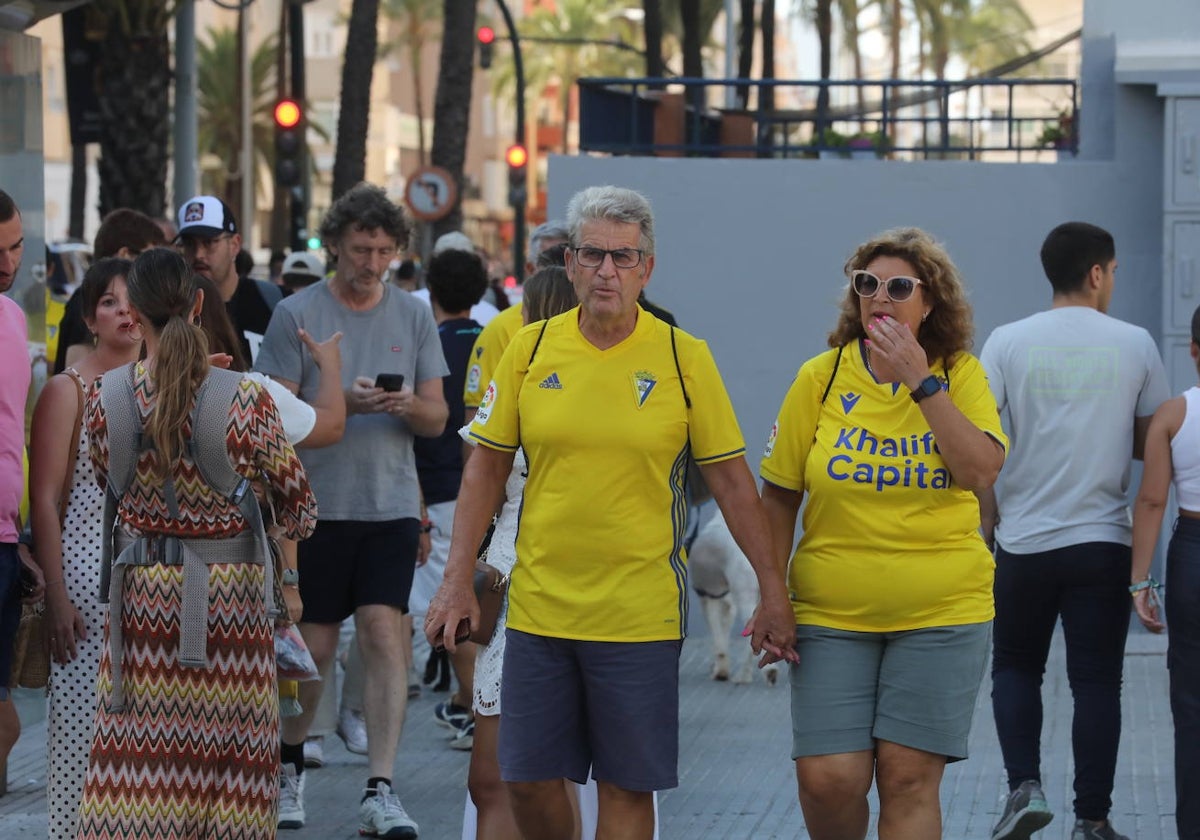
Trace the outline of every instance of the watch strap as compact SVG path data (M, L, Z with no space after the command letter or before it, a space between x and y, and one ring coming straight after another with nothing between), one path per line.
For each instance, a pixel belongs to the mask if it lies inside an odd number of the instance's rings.
M922 381L910 394L913 401L919 403L924 399L937 393L942 389L942 383L937 377L931 374Z

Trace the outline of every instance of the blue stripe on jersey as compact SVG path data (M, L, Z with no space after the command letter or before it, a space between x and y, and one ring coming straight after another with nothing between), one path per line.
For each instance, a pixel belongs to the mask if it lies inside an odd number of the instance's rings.
M704 458L697 458L697 463L704 464L729 459L738 455L744 454L745 448L740 446L740 448L723 453L718 454Z
M469 437L491 448L507 452L514 452L519 448L519 444L515 445L509 445L497 442L484 437L472 431L468 433Z
M681 638L686 637L688 624L688 607L687 572L683 544L686 531L688 509L685 490L685 480L690 452L690 443L684 446L672 465L669 478L669 484L671 491L672 548L669 556L669 562L675 577L678 593Z

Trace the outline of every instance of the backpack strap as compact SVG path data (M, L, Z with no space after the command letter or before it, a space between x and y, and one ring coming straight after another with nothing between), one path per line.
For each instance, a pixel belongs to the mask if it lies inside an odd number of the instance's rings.
M113 557L113 545L118 505L131 482L143 444L143 428L133 388L134 363L107 371L102 377L100 397L104 412L108 439L109 461L102 526L100 591L98 597L101 603L109 603Z
M670 325L670 330L671 346L673 358L680 384L685 405L690 410L692 406L690 398L686 389L678 355L675 335L676 329L675 325ZM689 447L690 445L690 432L689 434Z
M844 345L838 347L834 366L819 403L823 406L831 390L839 368L844 349Z
M541 328L534 346L531 352L528 364L531 365L539 348L547 326L549 319L544 319L541 323Z
M268 560L271 556L261 509L250 480L237 472L229 456L226 434L229 416L242 384L241 373L213 368L197 396L191 417L192 437L189 441L189 454L205 482L239 510L260 548L259 555ZM276 615L273 593L274 563L264 561L266 602L272 618ZM203 600L189 600L185 590L183 604L203 604L206 611L207 585L206 580Z

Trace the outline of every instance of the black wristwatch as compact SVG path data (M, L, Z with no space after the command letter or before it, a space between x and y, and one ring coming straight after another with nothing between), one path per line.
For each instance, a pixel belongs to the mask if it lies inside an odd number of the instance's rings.
M912 390L910 394L913 401L918 403L924 399L937 393L942 390L942 383L936 376L930 375L923 380L916 389Z

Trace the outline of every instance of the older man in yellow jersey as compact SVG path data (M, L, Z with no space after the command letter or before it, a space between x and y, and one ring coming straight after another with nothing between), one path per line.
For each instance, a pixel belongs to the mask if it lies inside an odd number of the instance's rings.
M479 445L465 469L445 579L429 611L425 630L431 641L451 649L480 614L471 586L475 550L498 503L517 448L522 446L530 464L509 600L499 760L525 840L569 837L574 819L562 780L597 780L599 836L649 840L654 832L653 791L677 786L678 726L678 660L687 621L684 479L689 456L698 462L734 534L757 573L763 602L752 624L752 647L770 659L791 658L795 630L781 571L773 562L769 532L730 401L706 344L650 315L636 303L655 266L653 216L644 196L617 187L593 187L576 194L569 203L567 268L581 303L577 308L519 331L493 373L469 432Z

